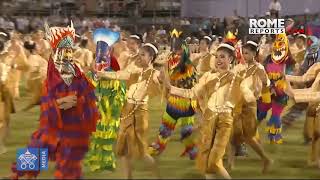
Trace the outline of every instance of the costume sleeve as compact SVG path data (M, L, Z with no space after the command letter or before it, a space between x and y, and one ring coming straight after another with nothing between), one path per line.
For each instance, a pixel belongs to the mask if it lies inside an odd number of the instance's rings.
M148 91L149 95L153 97L158 95L161 94L162 91L161 84L159 81L159 77L160 73L159 71L155 71L155 73L154 73L150 83L149 85L150 87L149 86Z
M84 75L82 75L83 80L81 82L81 86L78 90L77 99L77 111L79 116L82 117L81 122L81 127L82 130L88 133L94 132L96 129L96 124L98 120L100 117L96 104L97 99L96 99L94 86L92 85Z
M294 97L294 98L297 103L306 102L319 102L320 100L320 92L312 92L311 89L295 89L293 90L292 90Z
M63 124L62 125L62 120L60 112L60 109L59 109L57 104L55 95L54 94L49 92L48 87L48 80L46 80L42 88L41 103L40 107L41 111L40 118L40 127L47 128L50 130L48 131L55 131L59 128L62 128Z
M123 71L111 72L103 72L103 77L107 79L120 80L129 80L131 75L131 72L130 72L126 70L121 70Z
M93 61L93 53L89 50L87 50L85 56L86 60L85 58L86 66L91 66L91 65Z
M247 85L245 82L241 82L239 88L240 88L240 92L243 97L247 103L255 102L256 101L256 97L255 97L253 92L252 91Z
M210 72L207 72L200 78L198 83L194 85L195 86L191 89L188 89L178 88L174 86L171 86L170 88L170 92L176 95L184 97L189 98L201 97L201 93L202 94L205 87L209 80Z
M122 80L129 80L132 74L141 73L142 69L142 68L137 67L134 63L134 62L130 64L124 69L119 71L113 72L103 72L103 77L107 79Z

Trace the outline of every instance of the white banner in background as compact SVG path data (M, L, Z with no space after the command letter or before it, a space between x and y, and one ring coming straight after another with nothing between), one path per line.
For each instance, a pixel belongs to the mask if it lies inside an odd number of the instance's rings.
M237 14L241 16L247 16L251 17L254 15L265 15L265 12L267 12L271 0L181 0L181 17L218 17L222 18L226 16L233 16L236 9ZM306 12L311 13L315 13L320 11L319 6L320 8L320 0L280 0L282 8L280 15L290 15L303 14Z

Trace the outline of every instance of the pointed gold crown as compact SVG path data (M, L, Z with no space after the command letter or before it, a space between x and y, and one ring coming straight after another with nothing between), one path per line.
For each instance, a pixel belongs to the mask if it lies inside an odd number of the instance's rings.
M236 36L230 31L228 31L227 35L226 33L225 39L230 40L236 39Z
M175 38L173 37L178 38L179 38L182 33L182 31L179 31L175 29L173 29L170 33L171 38Z

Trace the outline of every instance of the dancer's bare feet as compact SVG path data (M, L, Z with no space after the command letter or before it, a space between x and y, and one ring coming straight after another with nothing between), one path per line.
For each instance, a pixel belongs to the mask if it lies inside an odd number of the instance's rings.
M263 164L263 168L262 173L264 174L268 172L269 172L271 166L274 162L274 161L270 159L265 159L267 160L264 160Z

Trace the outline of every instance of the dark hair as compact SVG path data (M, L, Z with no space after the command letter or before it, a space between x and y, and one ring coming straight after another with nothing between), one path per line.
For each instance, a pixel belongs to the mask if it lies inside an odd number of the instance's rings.
M143 47L149 54L152 58L151 64L152 62L153 64L158 54L156 53L152 47L148 46L143 46ZM158 49L158 46L153 43L149 43L153 45Z
M245 49L247 49L253 52L257 53L258 51L258 47L253 45L249 43L246 43L245 46L244 44L242 48Z
M201 38L200 41L204 40L208 46L210 46L212 42L212 40L210 41L209 39L205 38L205 36ZM210 38L211 38L211 37L210 36Z
M24 48L27 49L30 53L34 53L32 52L34 51L36 47L36 43L35 42L25 41L24 44Z
M4 42L2 41L0 41L0 51L1 53L4 49Z
M0 34L0 39L4 39L2 40L5 41L5 42L11 39L10 34L11 33L8 33L5 29L1 28L0 27L0 32L7 34L5 35L7 36L1 35Z
M81 39L80 43L80 47L85 48L86 47L88 43L88 39L83 39L85 38Z

